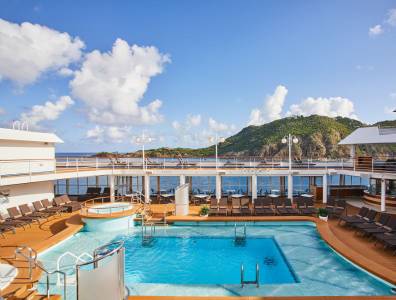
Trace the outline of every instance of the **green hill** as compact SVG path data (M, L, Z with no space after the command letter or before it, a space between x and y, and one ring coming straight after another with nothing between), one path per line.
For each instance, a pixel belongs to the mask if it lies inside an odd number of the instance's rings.
M293 145L293 156L300 158L331 158L348 157L349 153L349 148L344 146L338 146L338 142L356 129L368 125L354 119L339 117L333 118L315 115L305 117L301 116L284 118L258 126L249 126L243 129L238 133L226 139L224 143L220 143L218 149L219 155L226 156L258 156L268 158L285 158L288 154L288 149L287 145L281 143L282 138L286 136L290 133L298 138L299 142ZM188 156L193 157L214 156L214 146L198 149L182 148L162 148L147 150L146 155L152 157L169 157ZM378 145L374 146L362 146L357 149L358 154L380 155L383 154L396 153L396 145ZM396 120L394 121L384 121L372 125L396 127ZM127 156L141 156L141 150L133 153L128 153Z

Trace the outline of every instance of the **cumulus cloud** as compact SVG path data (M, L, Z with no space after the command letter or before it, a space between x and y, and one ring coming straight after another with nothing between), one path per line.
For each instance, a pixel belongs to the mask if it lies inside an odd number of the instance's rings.
M45 72L53 70L58 70L80 59L84 47L84 43L77 37L72 37L67 33L62 33L44 26L27 22L16 24L0 19L0 78L11 80L19 86L23 86L34 82Z
M30 111L22 113L20 117L20 120L29 124L29 128L38 129L42 128L40 122L46 121L57 120L61 113L75 103L69 96L62 96L55 102L48 101L43 105L34 105Z
M130 131L130 127L104 126L97 125L93 128L89 129L86 133L86 137L96 142L97 143L107 143L105 142L119 143L126 142L124 141L129 140Z
M189 115L191 114L187 115L186 125L189 127L195 127L200 125L201 123L201 115L197 114L199 115Z
M387 16L386 23L392 26L396 26L396 8L392 9L391 8L388 12Z
M384 31L381 25L379 24L378 24L374 26L370 28L369 27L369 32L368 32L370 37L374 37L382 34Z
M280 119L285 99L287 95L288 91L286 87L282 85L278 85L272 95L267 95L262 108L255 108L251 111L249 120L248 125L261 125L267 122L270 122L277 119Z
M217 121L212 118L209 118L208 123L209 129L215 132L225 132L236 129L234 125L230 125L223 123Z
M148 88L151 78L163 72L164 65L170 61L168 55L163 55L154 47L142 47L135 45L130 46L127 42L121 39L117 39L114 44L111 51L106 53L102 53L96 50L87 54L82 64L81 69L74 72L74 77L70 83L73 96L81 100L86 104L89 118L93 122L100 124L114 125L135 124L151 124L160 122L163 118L159 111L163 101L157 99L145 106L140 106L139 104Z
M305 99L300 103L291 105L288 112L287 111L286 116L297 115L307 116L315 114L324 116L333 117L339 116L352 118L354 119L358 119L355 113L354 109L354 105L352 101L346 98L340 97L333 97L325 98L321 97L317 98L310 97Z

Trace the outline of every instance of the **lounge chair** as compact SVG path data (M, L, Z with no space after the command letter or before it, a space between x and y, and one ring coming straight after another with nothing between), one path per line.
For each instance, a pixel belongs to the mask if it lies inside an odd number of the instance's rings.
M218 213L219 215L223 215L227 216L228 214L228 199L226 197L222 197L219 202L218 209Z
M284 204L284 208L287 209L288 214L291 215L297 215L299 214L299 210L293 207L291 200L292 199L286 198Z
M391 216L388 220L386 224L384 226L377 228L369 228L364 230L365 234L369 235L384 234L388 234L396 232L396 216Z
M371 223L375 220L377 213L375 210L372 210L370 209L367 214L367 215L359 219L360 218L351 219L347 221L343 220L347 226L351 226L354 224Z
M25 231L25 225L29 225L30 227L30 221L26 221L13 219L10 218L4 219L2 215L0 213L0 225L3 226L7 226L15 228L22 227Z
M40 201L35 201L32 203L34 208L36 212L46 213L51 216L59 213L59 210L57 209L45 208Z
M364 217L368 215L366 214L370 211L369 210L368 208L363 206L363 207L360 208L358 213L354 215L345 215L340 217L338 223L339 225L341 222L348 223L346 222L351 222L356 220L360 220L364 218Z
M209 210L209 215L217 215L219 210L218 202L216 198L211 198Z
M9 207L11 208L7 208L7 209L9 216L10 217L5 220L14 220L23 221L29 224L30 226L30 223L38 221L36 217L23 216L17 207Z
M178 162L177 166L188 167L194 167L198 164L189 162L182 157L178 157L179 163Z
M379 243L381 243L387 246L387 242L389 245L390 246L392 246L392 243L390 243L387 241L396 241L396 232L389 232L391 233L386 233L378 234L374 235L375 239L376 239L375 246ZM394 246L394 243L393 244Z
M15 234L16 232L16 228L14 226L8 225L0 224L0 233L5 239L5 237L4 233L7 232L11 231L12 232Z
M336 203L335 199L330 198L327 203L325 207L330 217L337 216L335 217L340 217L343 213L345 211L346 205L346 201L344 200L338 200Z
M306 211L305 212L306 207L305 200L301 197L295 197L294 200L297 206L298 211L299 209L300 214L305 215L309 215L311 214Z
M162 165L162 163L152 161L151 159L147 157L145 160L146 166L149 167L158 167Z
M232 202L231 213L233 215L241 215L242 213L240 199L238 198L232 198Z
M381 213L379 218L378 221L371 222L359 223L352 225L352 226L356 228L357 231L363 231L364 233L364 229L379 228L381 228L386 225L390 216L389 214L385 213Z
M59 212L59 213L66 212L68 210L67 207L59 206L54 206L50 203L48 199L44 199L40 201L42 202L41 203L45 209L49 210L53 210Z
M254 211L255 215L275 215L275 213L274 209L271 208L272 203L271 199L266 197L259 197L255 200L254 205Z
M73 212L78 210L81 209L81 204L77 202L73 201L71 201L67 195L61 195L63 196L56 197L54 198L54 202L56 206L61 207L66 207L68 212Z
M37 218L38 220L45 219L49 219L47 218L51 215L50 214L41 212L36 212L32 211L28 204L22 204L24 205L19 205L19 209L23 216L26 217L30 217Z
M279 215L288 215L289 213L288 209L284 207L284 199L279 198L275 198L274 201L274 205L276 210Z
M240 202L241 204L241 214L244 215L251 215L252 213L252 212L249 206L250 202L250 199L246 197L243 197Z

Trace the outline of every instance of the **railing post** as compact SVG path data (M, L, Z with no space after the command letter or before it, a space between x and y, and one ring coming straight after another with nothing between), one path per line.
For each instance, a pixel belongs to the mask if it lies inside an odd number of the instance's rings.
M31 160L28 160L28 164L29 176L29 180L31 183L32 179L31 164Z

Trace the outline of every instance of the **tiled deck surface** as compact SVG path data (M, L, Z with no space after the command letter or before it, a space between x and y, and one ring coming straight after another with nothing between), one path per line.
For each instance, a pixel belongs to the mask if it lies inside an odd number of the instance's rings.
M396 256L393 256L391 251L385 251L379 247L374 247L374 243L355 235L353 231L341 226L337 225L337 221L332 220L328 223L320 221L317 218L296 216L297 217L239 217L238 220L263 220L280 220L284 221L301 220L310 220L316 222L318 230L324 240L328 242L331 246L346 257L362 267L396 285ZM73 214L66 214L62 217L52 218L48 221L40 225L33 225L25 231L19 228L16 235L8 234L6 239L0 239L0 256L3 261L15 264L21 269L17 279L2 293L4 294L19 289L24 286L28 286L30 282L26 279L27 275L27 263L20 260L6 259L13 255L15 247L19 245L28 245L39 252L45 250L77 232L81 229L83 225L77 212ZM199 207L190 207L190 216L182 217L170 216L167 221L196 221L211 220L216 221L237 219L230 217L213 217L203 218L198 216ZM142 297L130 297L130 299L142 300L147 299L160 299L164 300L177 299L187 299L186 297ZM170 208L163 205L152 205L152 209L159 214L163 214L163 210ZM302 297L305 299L335 299L332 297ZM337 299L364 299L365 297L337 297ZM272 299L267 297L242 297L242 299ZM371 299L396 299L396 295L392 297L371 297ZM303 299L300 297L278 297L275 299ZM40 272L34 272L34 281L39 278ZM188 299L202 299L202 297L189 297ZM225 299L224 297L210 298L213 299ZM349 209L347 213L353 213L353 209Z

